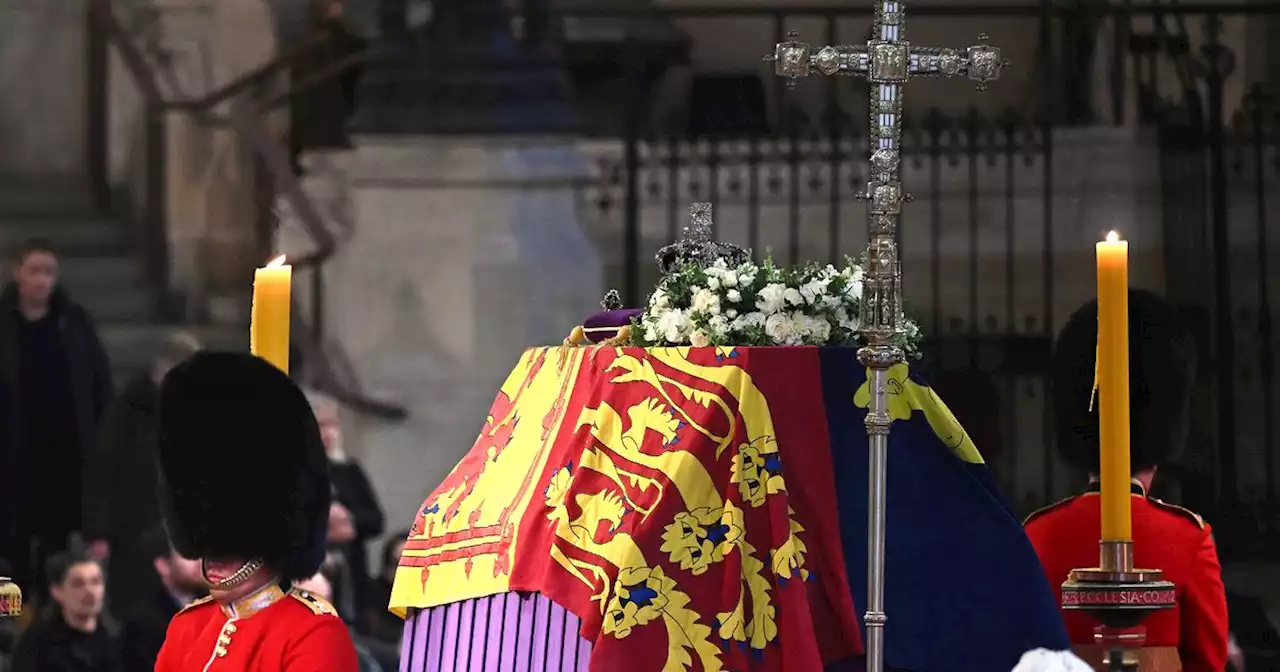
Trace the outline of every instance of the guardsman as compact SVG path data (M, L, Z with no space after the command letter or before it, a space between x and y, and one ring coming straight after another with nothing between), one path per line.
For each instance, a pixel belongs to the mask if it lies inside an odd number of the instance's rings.
M1227 664L1228 620L1225 594L1217 552L1210 526L1193 512L1148 495L1160 463L1176 454L1186 442L1196 352L1193 337L1175 307L1150 292L1132 289L1129 295L1131 414L1132 519L1135 566L1157 568L1177 587L1177 607L1156 613L1145 620L1147 648L1176 649L1184 672L1222 672ZM1053 386L1058 445L1064 461L1093 475L1082 493L1031 514L1025 527L1053 587L1058 591L1072 568L1097 566L1100 534L1100 498L1098 494L1099 434L1096 404L1092 404L1098 323L1096 301L1086 304L1071 317L1059 337L1054 356ZM1074 647L1094 645L1095 620L1083 613L1068 610L1064 615Z
M200 353L173 369L163 381L160 397L160 464L162 476L162 509L175 548L182 556L200 560L211 595L183 610L171 622L156 664L156 672L358 672L357 656L347 629L328 602L293 585L314 575L323 561L330 503L328 467L318 426L305 396L284 373L265 361L248 354Z

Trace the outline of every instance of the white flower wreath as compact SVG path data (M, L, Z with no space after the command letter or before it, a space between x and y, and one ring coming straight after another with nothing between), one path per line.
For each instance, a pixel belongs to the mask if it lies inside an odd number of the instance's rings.
M806 264L792 268L777 267L770 259L759 265L749 261L733 266L721 257L708 266L687 262L661 279L641 315L634 319L630 338L640 346L674 346L861 345L865 343L859 332L864 270L850 259L839 269L832 265ZM895 344L913 358L919 357L920 330L917 323L907 318Z

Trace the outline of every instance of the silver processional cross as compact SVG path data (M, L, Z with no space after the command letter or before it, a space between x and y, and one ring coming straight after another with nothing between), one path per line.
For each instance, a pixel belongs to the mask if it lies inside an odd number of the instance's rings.
M774 63L775 74L788 78L788 85L811 74L864 76L870 84L869 125L870 181L859 199L867 202L869 235L861 321L867 345L858 352L859 360L870 372L872 392L866 422L869 444L868 593L865 616L868 672L884 672L884 587L887 442L891 423L887 405L888 369L903 360L903 353L894 343L902 328L902 285L896 238L902 204L911 200L902 187L900 173L903 87L911 77L942 77L965 76L977 82L978 91L985 90L987 82L997 80L1004 65L999 49L986 44L986 35L980 35L978 44L965 48L913 47L905 38L904 4L890 0L877 0L872 38L864 45L823 47L815 53L793 31L766 61Z

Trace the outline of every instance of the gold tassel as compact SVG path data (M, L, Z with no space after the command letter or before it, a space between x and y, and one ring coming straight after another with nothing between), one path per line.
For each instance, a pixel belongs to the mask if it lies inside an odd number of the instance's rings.
M625 325L617 330L617 334L613 337L605 340L599 344L605 347L623 347L631 344L631 325Z
M580 325L575 327L564 341L562 346L566 347L575 347L584 343L586 339L583 327Z

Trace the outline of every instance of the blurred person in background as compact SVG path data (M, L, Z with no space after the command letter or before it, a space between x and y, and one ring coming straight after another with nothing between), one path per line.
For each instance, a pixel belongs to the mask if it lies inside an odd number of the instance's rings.
M395 646L400 644L404 628L404 620L389 612L389 607L396 570L406 542L410 534L410 530L404 529L387 538L381 549L379 575L371 580L366 613L365 631L374 639Z
M379 645L375 642L371 642L357 633L352 632L352 637L356 650L359 663L359 672L380 672L399 669L398 660L398 651L394 649L383 650L376 654L370 649ZM334 597L333 582L323 569L310 579L298 584L298 589L303 590L331 602Z
M202 577L200 561L183 558L175 551L165 530L157 525L147 532L142 541L143 549L150 558L157 586L152 592L142 594L125 614L122 635L122 658L125 670L153 670L159 651L163 644L170 621L182 609L206 595L208 586Z
M104 613L105 578L102 566L84 549L75 548L50 557L47 570L48 586L53 602L21 635L12 658L13 672L124 672L119 656L118 629Z
M175 332L166 339L149 369L128 381L118 398L112 403L103 419L99 441L87 458L87 473L93 476L85 485L86 507L84 532L96 557L105 558L111 576L109 601L117 606L127 606L140 594L150 595L158 589L150 548L142 542L148 531L160 525L161 516L156 493L159 479L156 458L159 386L168 371L198 352L202 346L195 337L185 332Z
M383 510L362 466L345 452L339 406L333 398L311 389L307 394L319 427L329 463L333 494L330 516L328 541L332 556L326 565L334 582L335 602L347 623L356 622L367 604L370 578L366 545L372 539L382 534L385 522Z
M1244 672L1248 670L1267 670L1280 669L1280 636L1267 611L1267 604L1257 597L1228 590L1226 596L1231 634L1228 641L1228 672Z
M59 259L48 241L30 240L23 244L13 261L12 278L0 293L0 474L22 474L10 481L13 487L0 489L0 554L13 562L17 583L42 588L38 575L46 557L65 548L69 534L82 528L84 460L97 438L98 425L113 392L109 363L95 326L87 311L73 300L59 284Z

